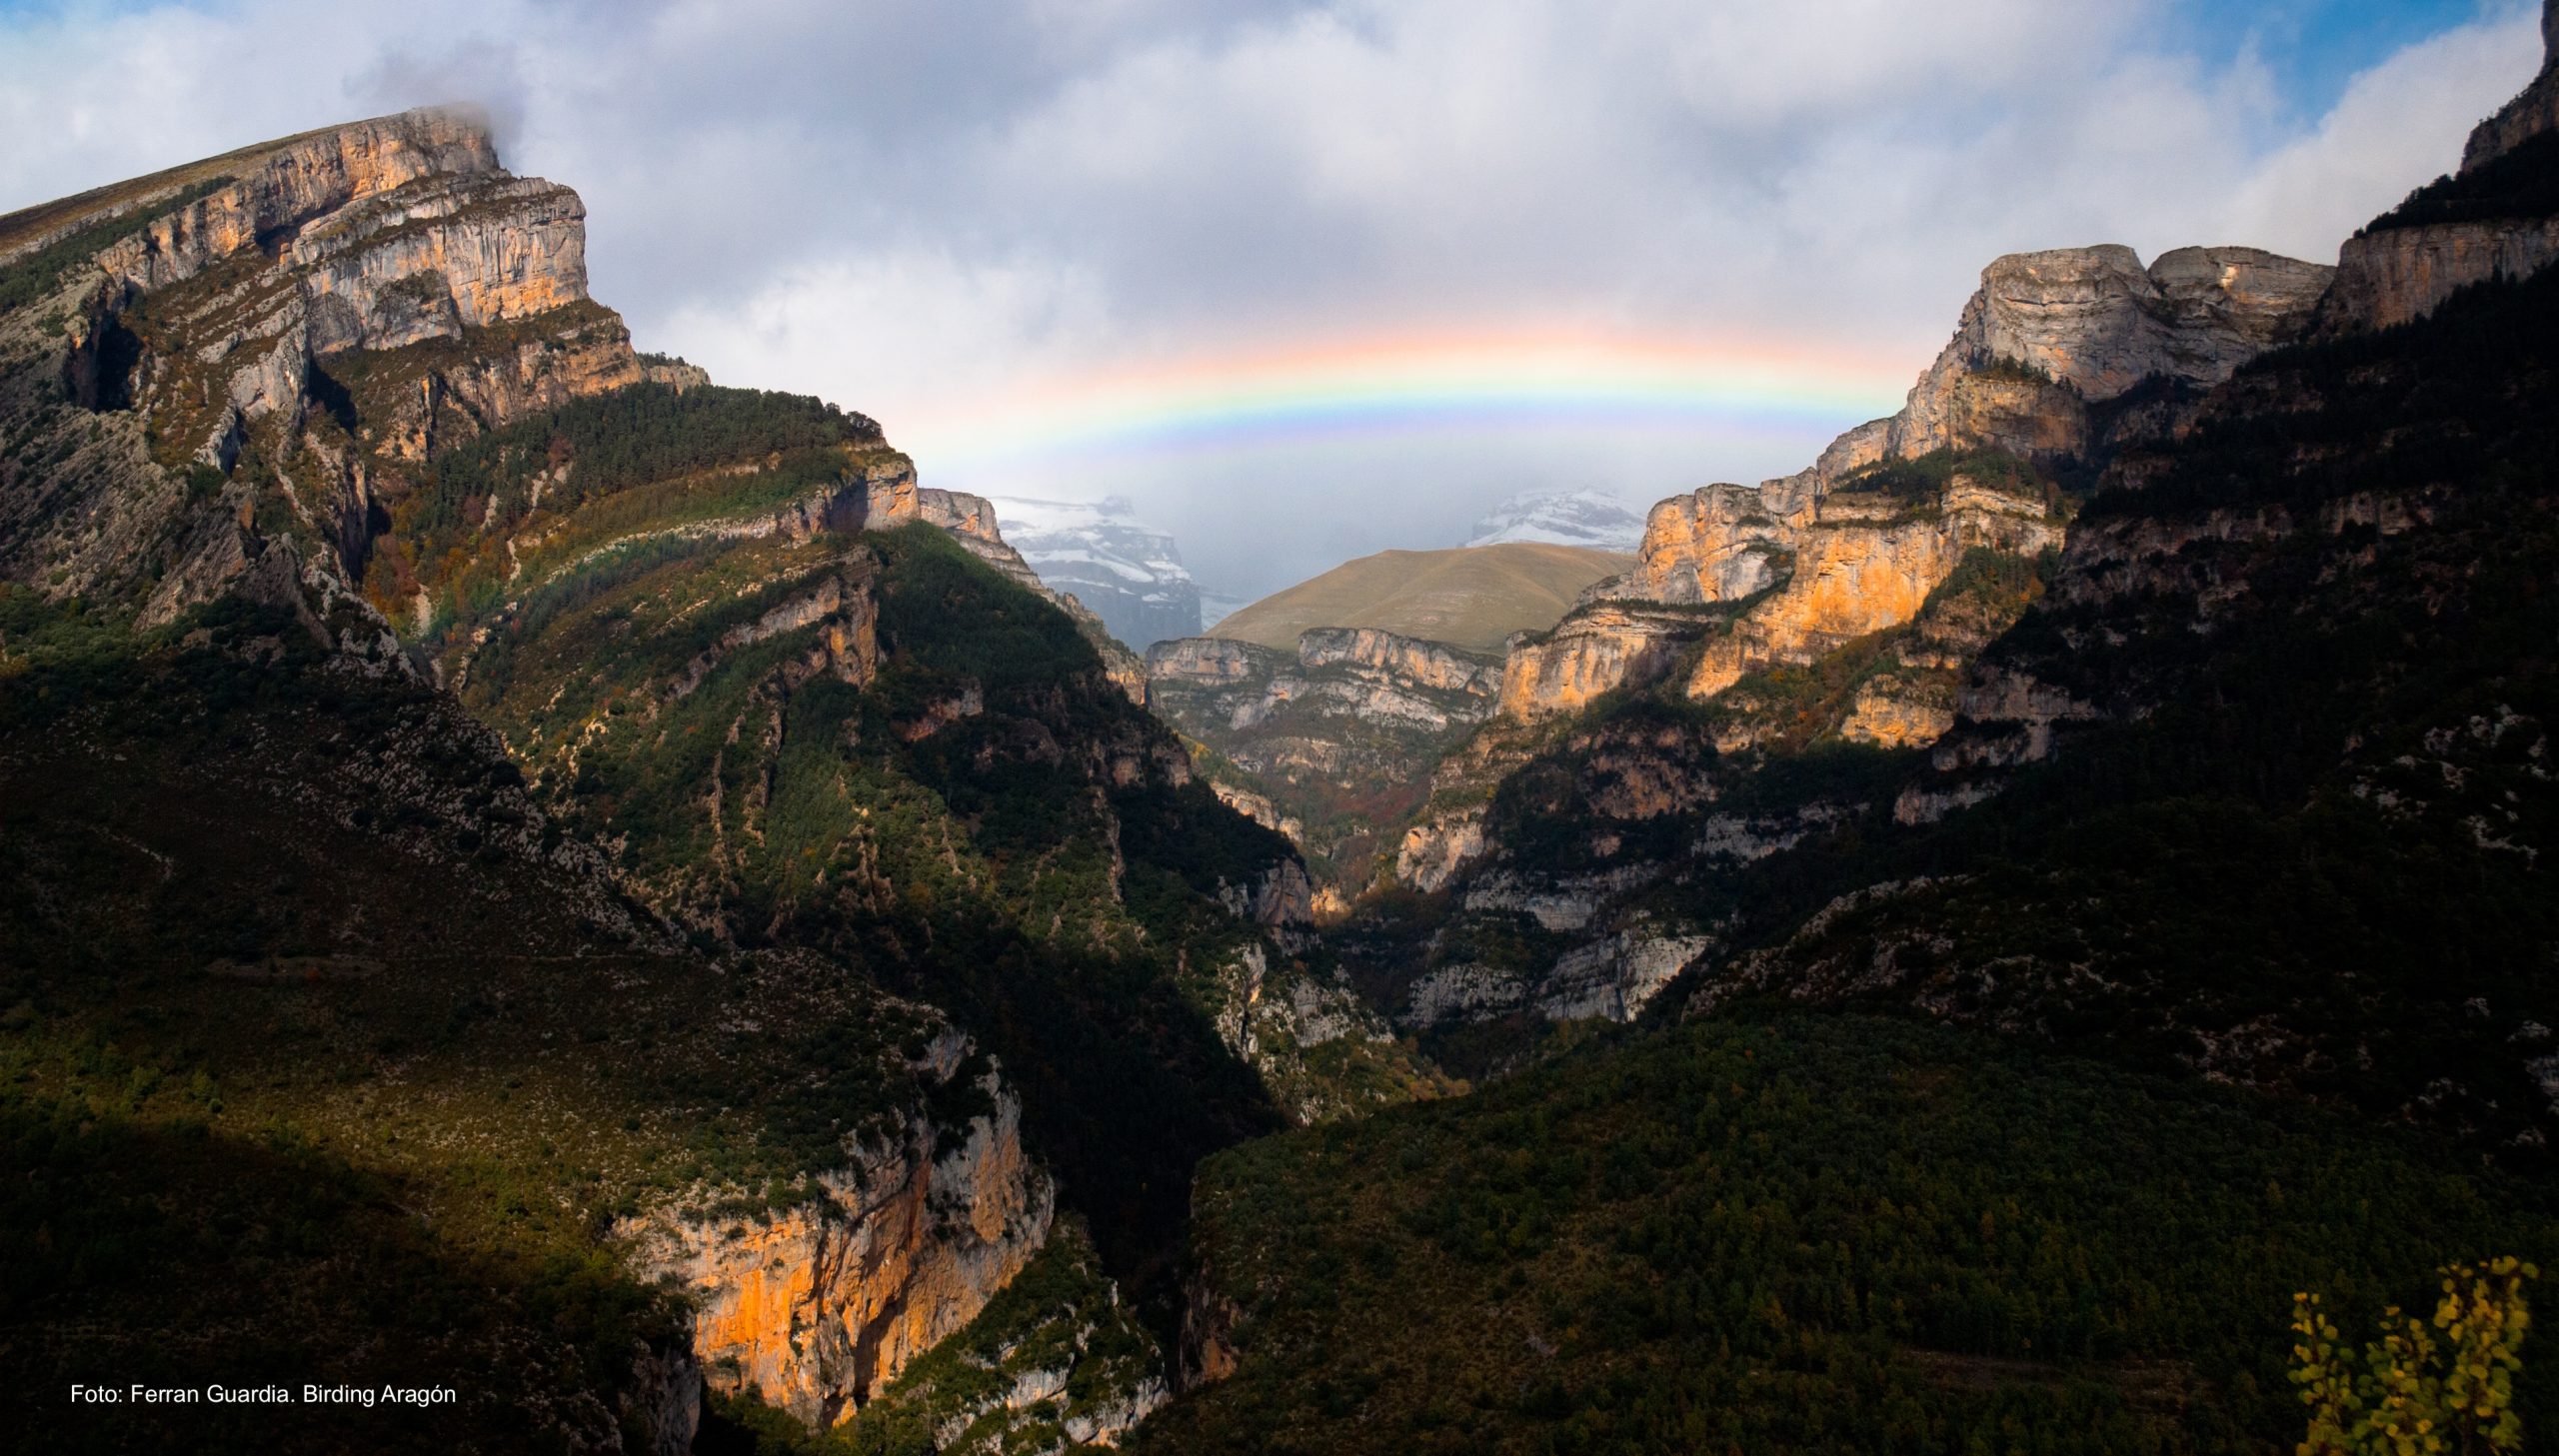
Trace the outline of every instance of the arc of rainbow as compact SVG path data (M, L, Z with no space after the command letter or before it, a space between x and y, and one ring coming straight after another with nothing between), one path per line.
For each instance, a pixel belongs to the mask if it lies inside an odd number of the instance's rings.
M1326 441L1408 432L1550 428L1776 431L1846 425L1890 411L1909 387L1909 365L1864 356L1620 340L1497 338L1372 344L1280 354L1209 359L1030 391L943 416L894 423L894 436L937 463L983 465L1021 458L1190 451Z

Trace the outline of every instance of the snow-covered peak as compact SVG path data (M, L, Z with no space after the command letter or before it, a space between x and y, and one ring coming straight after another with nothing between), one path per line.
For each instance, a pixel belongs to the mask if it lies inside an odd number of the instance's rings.
M1626 553L1635 552L1642 539L1646 518L1617 497L1594 490L1532 492L1511 497L1474 525L1465 546L1472 547L1521 542L1550 543Z
M999 497L991 499L1002 535L1052 590L1074 595L1102 618L1114 636L1141 652L1156 641L1199 634L1199 591L1181 559L1173 536L1137 520L1129 501L1114 497L1094 503Z

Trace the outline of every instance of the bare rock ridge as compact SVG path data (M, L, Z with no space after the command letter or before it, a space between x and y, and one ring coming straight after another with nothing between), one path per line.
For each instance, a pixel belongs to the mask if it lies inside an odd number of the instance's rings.
M2112 245L2008 256L1987 267L1951 341L1914 386L1902 412L1842 434L1809 470L1752 488L1718 483L1652 508L1636 570L1590 589L1583 607L1546 638L1515 644L1504 671L1501 713L1519 721L1577 711L1598 695L1689 665L1688 695L1710 699L1752 668L1813 657L1851 638L1906 622L1972 548L2030 556L2059 545L2061 524L2043 484L2009 470L1959 467L1933 480L1888 482L1884 468L1896 462L1987 452L2047 469L2080 463L2128 433L2161 431L2177 400L2224 381L2241 362L2306 330L2332 270L2248 249L2178 249L2144 268L2132 250ZM1723 614L1669 613L1645 604L1736 609ZM1692 663L1691 649L1712 627L1715 641Z
M2323 331L2332 334L2391 327L2427 316L2463 287L2497 278L2521 279L2559 257L2559 219L2507 215L2512 209L2481 201L2509 191L2496 185L2495 172L2534 171L2547 175L2559 142L2559 0L2546 0L2543 18L2545 57L2541 70L2525 90L2472 132L2457 173L2415 193L2401 208L2377 220L2342 245L2338 281L2323 313Z
M23 391L49 376L92 416L32 424L83 436L58 445L83 508L18 496L0 519L0 572L49 594L111 601L146 593L145 626L241 585L266 577L288 584L318 571L348 605L389 502L363 452L329 427L347 388L330 371L344 358L405 362L379 372L381 438L368 442L394 459L423 460L442 445L542 408L652 380L682 389L703 382L699 370L635 354L619 317L588 299L582 205L568 188L503 172L484 124L466 112L434 108L360 122L245 151L102 195L104 215L142 220L54 281L52 298L15 312L0 337L13 380L12 410L35 404ZM0 220L14 257L100 225L100 215L61 203ZM300 530L261 528L253 501L270 479L286 483ZM167 480L193 466L217 473L180 493ZM436 354L429 346L468 338L478 347ZM246 451L261 463L248 478L232 479Z
M1318 877L1317 908L1329 912L1364 885L1379 825L1414 804L1434 761L1492 713L1499 676L1491 661L1442 645L1365 627L1303 631L1292 654L1237 639L1197 638L1158 644L1147 659L1150 706L1215 754L1201 765L1204 775L1232 805L1298 842Z
M2521 94L2475 128L2466 144L2460 171L2474 172L2538 135L2559 129L2559 0L2546 0L2541 23L2546 55L2540 72Z
M224 183L209 194L153 221L141 236L100 265L149 287L176 282L249 247L263 245L350 203L426 177L497 173L500 165L485 120L463 108L425 108L316 131L0 217L0 262L14 261L99 219L151 208L210 176Z
M990 1069L979 1074L996 1111L973 1121L955 1148L937 1150L943 1130L918 1116L870 1146L843 1172L821 1179L822 1197L812 1204L741 1222L707 1208L666 1208L622 1230L650 1272L676 1282L697 1300L694 1347L714 1386L734 1391L751 1387L819 1430L837 1424L878 1393L903 1367L964 1324L1027 1265L1049 1236L1055 1215L1055 1188L1020 1144L1020 1103ZM932 1043L924 1070L944 1081L968 1075L966 1039L953 1032Z

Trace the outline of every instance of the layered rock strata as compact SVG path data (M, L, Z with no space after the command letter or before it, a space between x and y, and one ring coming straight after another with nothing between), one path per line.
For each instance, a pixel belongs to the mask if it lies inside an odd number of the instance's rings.
M1914 749L1938 742L1967 711L1971 663L2039 593L2042 568L2063 548L2073 499L2062 483L2085 480L2130 443L2172 435L2243 362L2309 331L2331 271L2248 249L2179 249L2146 266L2128 249L2113 246L2016 255L1991 264L1942 354L1916 382L1901 413L1842 434L1806 471L1751 487L1719 483L1654 506L1635 569L1593 588L1553 632L1513 639L1502 670L1498 717L1435 771L1429 804L1406 824L1392 872L1409 889L1446 896L1445 920L1417 960L1357 971L1406 1026L1421 1030L1498 1018L1626 1018L1720 942L1721 923L1668 911L1676 886L1734 870L1875 806L1825 789L1775 803L1749 785L1753 765L1825 740ZM1891 805L1911 820L1938 817L1977 791L1962 782ZM1638 707L1653 698L1691 706L1662 720Z
M2323 330L2331 335L2393 327L2427 317L2461 289L2489 280L2526 278L2559 256L2559 221L2516 204L2536 191L2516 181L2541 178L2541 192L2559 165L2559 0L2546 0L2543 18L2545 64L2528 88L2472 132L2457 172L2417 192L2400 207L2362 230L2342 246L2335 290L2323 310Z
M125 215L143 221L55 277L52 296L0 323L9 387L0 409L21 433L23 455L85 456L53 478L86 498L81 510L11 494L0 508L0 573L51 595L111 601L147 591L146 623L164 621L242 581L283 536L307 533L324 551L299 548L291 571L354 584L390 506L369 449L413 462L523 414L655 379L682 389L701 382L699 370L635 354L619 318L587 297L582 203L568 188L503 172L484 124L464 112L427 109L326 130L128 186L84 213L75 199L0 222L15 257ZM355 451L334 422L352 413L340 372L360 360L385 390ZM298 521L260 520L254 502L280 484ZM57 389L88 415L44 408ZM192 490L176 491L162 474L192 472ZM235 479L245 452L259 469Z
M663 1210L625 1230L644 1269L685 1289L696 1301L695 1349L715 1389L760 1391L765 1400L822 1429L849 1417L915 1358L966 1323L1039 1252L1055 1214L1055 1189L1021 1147L1019 1103L982 1057L972 1064L964 1038L948 1033L932 1046L924 1072L941 1080L973 1075L996 1110L973 1120L952 1148L942 1130L919 1116L862 1145L843 1170L818 1178L818 1197L790 1209L741 1217L724 1216L715 1200Z
M2113 245L2007 256L1986 268L1950 342L1914 386L1901 413L1842 434L1809 470L1752 488L1719 483L1653 507L1636 569L1586 592L1584 605L1548 636L1515 644L1504 669L1502 714L1522 721L1577 712L1602 693L1655 681L1682 664L1688 696L1707 700L1759 665L1805 661L1851 638L1905 622L1971 548L2030 555L2059 545L2062 526L2040 472L2083 465L2112 445L2121 426L2160 431L2174 424L2124 408L2136 391L2175 400L2222 382L2245 360L2307 331L2332 270L2245 248L2177 249L2144 268L2132 250ZM2030 468L1959 470L1916 483L1885 479L1892 463L1985 454ZM1726 608L1683 620L1661 606Z
M1294 655L1237 640L1198 638L1159 644L1148 656L1149 702L1205 750L1203 768L1225 797L1301 844L1316 869L1327 908L1363 888L1372 873L1380 827L1409 808L1438 757L1493 712L1498 679L1492 665L1474 654L1373 629L1317 629L1300 634Z

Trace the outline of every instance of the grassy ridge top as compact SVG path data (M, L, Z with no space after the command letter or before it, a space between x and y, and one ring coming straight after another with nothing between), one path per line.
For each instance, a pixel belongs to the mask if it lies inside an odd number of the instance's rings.
M376 121L389 120L386 116L316 128L309 131L257 142L217 155L0 214L0 258L42 237L85 220L107 217L221 177L239 174L252 164L295 144Z
M1257 602L1222 621L1210 635L1294 652L1299 634L1322 626L1372 628L1478 651L1497 651L1512 632L1553 628L1585 587L1633 567L1631 556L1539 542L1429 551L1388 551L1355 560Z

